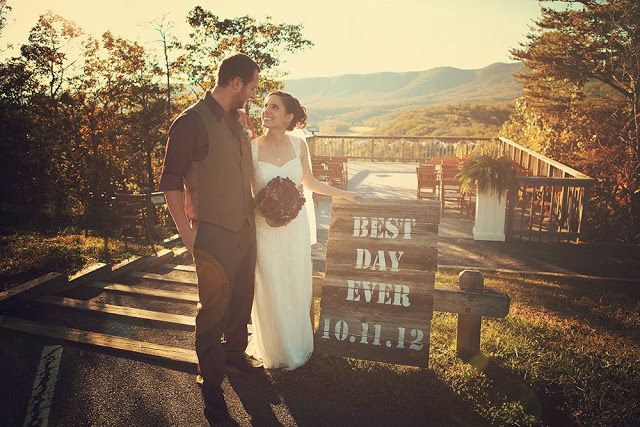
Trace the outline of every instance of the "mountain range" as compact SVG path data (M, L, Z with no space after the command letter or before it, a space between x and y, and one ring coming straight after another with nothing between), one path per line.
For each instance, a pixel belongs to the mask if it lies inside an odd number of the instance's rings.
M495 63L483 68L468 70L451 67L439 67L424 71L400 72L386 72L356 75L352 74L333 77L324 77L284 80L285 90L293 94L301 100L309 112L309 122L321 126L334 122L338 122L351 126L371 126L386 120L404 110L437 105L474 104L499 104L512 103L514 99L522 95L522 88L515 78L514 73L524 71L524 66L520 62L514 63Z

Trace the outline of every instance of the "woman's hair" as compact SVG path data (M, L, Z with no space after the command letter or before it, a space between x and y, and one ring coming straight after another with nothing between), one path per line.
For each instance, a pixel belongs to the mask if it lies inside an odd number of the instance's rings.
M294 116L292 120L288 125L287 130L292 130L296 127L305 127L307 118L306 108L302 106L299 100L290 94L286 92L282 91L272 91L268 96L274 95L280 97L282 100L285 108L285 112L289 114L290 112Z

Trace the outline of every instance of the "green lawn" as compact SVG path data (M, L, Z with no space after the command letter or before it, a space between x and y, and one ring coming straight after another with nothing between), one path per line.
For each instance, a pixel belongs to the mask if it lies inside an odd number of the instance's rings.
M98 237L75 233L69 233L50 236L35 232L29 232L0 236L0 290L4 290L33 279L49 272L55 272L71 274L94 262L112 262L116 263L133 255L148 255L159 248L143 243L129 243L126 248L123 241Z
M511 299L510 314L504 319L485 319L482 324L481 353L468 365L455 356L456 315L435 312L431 331L430 370L334 357L314 357L307 366L293 372L275 374L285 393L287 389L304 390L306 384L314 384L313 393L335 399L349 399L356 414L371 405L371 396L385 396L375 400L376 411L401 414L399 419L432 420L431 426L446 423L470 425L640 425L640 288L635 284L614 284L601 281L554 281L525 277L486 275L485 286L508 294ZM457 274L438 274L437 286L456 286Z

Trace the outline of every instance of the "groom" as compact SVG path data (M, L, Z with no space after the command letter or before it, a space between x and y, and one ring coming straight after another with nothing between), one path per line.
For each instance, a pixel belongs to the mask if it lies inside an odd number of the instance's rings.
M199 300L196 318L196 351L199 363L197 382L202 391L205 416L210 424L222 424L230 420L221 387L226 367L231 370L248 372L262 369L261 364L245 354L248 337L247 331L254 291L254 278L256 246L251 185L253 170L250 145L244 129L238 119L238 110L244 107L248 100L255 99L254 92L259 80L259 67L251 58L243 54L237 54L224 59L219 68L215 87L199 101L182 112L170 127L159 190L165 192L167 204L184 244L193 255L198 279Z

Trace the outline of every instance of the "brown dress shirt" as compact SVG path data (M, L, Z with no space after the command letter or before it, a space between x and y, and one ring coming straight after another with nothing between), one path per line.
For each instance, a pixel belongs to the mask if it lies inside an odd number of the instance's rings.
M187 110L176 118L169 130L162 173L159 184L159 191L184 191L184 177L191 163L202 160L208 155L209 139L205 127L197 113L192 110ZM206 92L204 101L218 120L224 117L234 134L242 141L246 138L243 127L238 120L238 112L234 110L226 112L210 92Z

